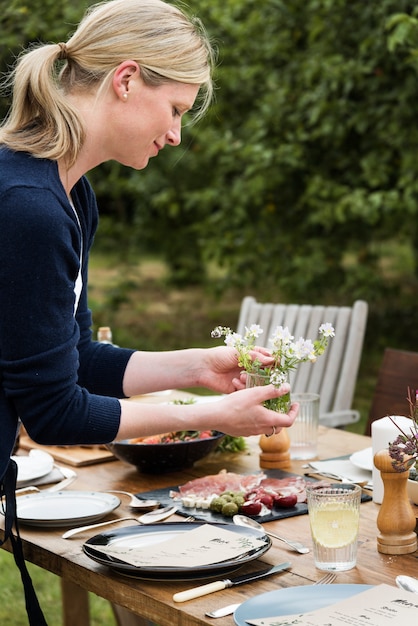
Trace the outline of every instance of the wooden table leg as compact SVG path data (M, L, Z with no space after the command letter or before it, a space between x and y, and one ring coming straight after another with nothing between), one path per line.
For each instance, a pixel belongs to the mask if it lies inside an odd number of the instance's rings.
M118 626L155 626L154 623L143 617L135 615L123 607L113 604L112 603L112 607L115 617Z
M90 626L89 596L87 591L76 584L67 580L61 578L62 604L63 622L63 626Z

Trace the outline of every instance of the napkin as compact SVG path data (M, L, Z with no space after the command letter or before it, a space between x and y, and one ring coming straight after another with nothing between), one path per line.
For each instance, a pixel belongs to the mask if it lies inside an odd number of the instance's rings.
M205 524L205 525L189 531L178 537L149 545L138 546L120 545L95 545L93 550L105 553L109 555L136 567L202 567L210 564L221 563L229 559L238 559L258 549L264 545L264 539L260 534L260 537L244 535L217 527Z
M345 459L332 459L321 461L313 461L308 464L310 468L320 475L338 480L357 483L362 482L366 482L365 488L372 489L372 472L356 467L349 459L343 458Z

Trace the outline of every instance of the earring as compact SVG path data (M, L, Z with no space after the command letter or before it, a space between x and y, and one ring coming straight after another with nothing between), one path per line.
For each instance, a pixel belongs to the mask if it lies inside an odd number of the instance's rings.
M125 102L126 102L128 98L128 94L125 92L122 97Z

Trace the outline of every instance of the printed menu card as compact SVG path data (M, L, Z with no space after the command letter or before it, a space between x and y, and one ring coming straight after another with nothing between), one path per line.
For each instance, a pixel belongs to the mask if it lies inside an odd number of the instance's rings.
M182 567L187 568L203 566L238 558L253 551L261 549L265 544L265 536L246 535L205 524L197 528L163 541L154 544L150 536L143 545L133 546L113 544L105 546L95 545L93 550L102 552L137 567Z
M418 595L405 591L393 586L381 584L356 595L353 602L353 596L324 608L300 615L292 615L245 620L251 626L383 626L416 626L418 618Z

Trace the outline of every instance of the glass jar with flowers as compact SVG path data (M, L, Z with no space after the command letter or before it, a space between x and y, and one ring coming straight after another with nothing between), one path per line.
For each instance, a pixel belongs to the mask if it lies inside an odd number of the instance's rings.
M300 337L296 342L287 327L278 326L269 341L271 345L271 353L274 360L272 365L268 367L263 366L257 358L253 358L252 351L256 346L257 339L263 333L263 329L257 324L246 327L244 335L234 332L230 328L219 326L214 329L211 334L214 338L225 337L225 344L236 349L238 354L238 362L246 374L246 387L271 384L278 388L284 383L289 381L289 375L300 363L308 361L315 362L318 356L323 354L331 337L335 335L333 326L329 323L323 323L319 329L319 337L314 341ZM267 469L283 469L288 467L290 463L290 439L286 428L277 431L273 427L273 433L260 436L259 444L262 451L260 455L260 467ZM281 413L287 413L291 405L290 391L280 397L269 399L264 402L265 407Z
M287 327L278 326L269 340L274 361L272 365L268 367L263 366L258 359L253 359L250 352L255 348L258 337L263 333L263 329L257 324L246 327L244 335L234 332L230 328L219 326L212 331L211 336L215 338L225 337L225 345L236 348L238 355L238 362L247 375L247 387L266 384L272 384L278 388L284 383L289 381L289 374L301 363L309 361L313 363L318 357L324 353L330 339L336 335L331 323L323 323L319 328L319 337L314 341L300 337L296 342ZM266 408L282 413L287 413L290 408L291 402L290 392L282 396L264 401Z

